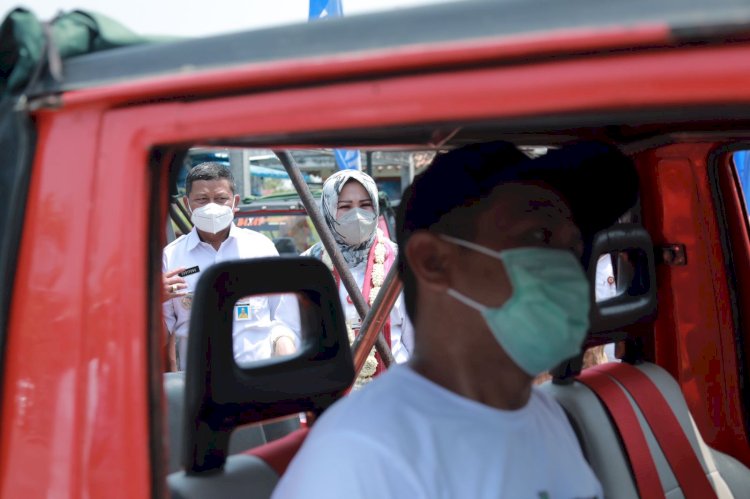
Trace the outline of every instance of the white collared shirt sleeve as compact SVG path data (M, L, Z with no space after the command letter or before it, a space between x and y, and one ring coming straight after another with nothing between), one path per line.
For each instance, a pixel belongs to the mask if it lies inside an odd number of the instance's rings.
M406 312L403 292L401 292L396 300L390 313L391 331L391 346L393 357L397 363L402 363L408 360L412 352L414 340L414 330ZM391 243L391 247L395 257L398 253L398 248L395 244ZM395 260L393 265L396 265Z
M617 295L617 287L614 281L614 271L610 254L601 255L597 261L595 287L595 297L597 302L606 300Z
M302 334L299 310L299 301L296 294L283 294L278 297L278 302L273 314L274 319L271 330L270 339L272 346L281 337L286 336L292 339L296 349L300 347Z
M403 293L400 293L391 311L390 316L391 330L390 328L392 354L397 363L401 363L405 362L409 359L411 351L407 345L413 344L413 328L407 316L404 305Z
M170 335L174 334L177 320L177 316L174 307L172 299L168 299L162 303L164 324L167 332ZM166 252L164 252L162 262L162 273L166 273L168 270L168 260Z

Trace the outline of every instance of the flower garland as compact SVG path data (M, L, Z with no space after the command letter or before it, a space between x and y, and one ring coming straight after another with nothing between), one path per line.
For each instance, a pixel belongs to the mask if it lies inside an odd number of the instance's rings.
M372 286L369 297L369 305L372 306L383 285L385 277L385 269L386 247L379 236L374 251L374 261L370 277Z
M371 287L369 295L369 305L372 306L381 289L385 279L385 271L386 249L384 241L384 234L378 228L376 242L373 251L373 263L370 278ZM355 381L353 390L357 390L372 380L377 368L376 349L374 346L369 353L362 368ZM328 254L324 249L322 253L322 261L333 273L334 269L333 262ZM347 322L346 326L350 344L354 344L355 334Z
M353 390L357 390L361 388L372 380L377 368L376 350L373 346L373 348L368 355L362 368L356 378L354 382ZM355 339L354 333L350 326L346 323L347 333L351 347Z

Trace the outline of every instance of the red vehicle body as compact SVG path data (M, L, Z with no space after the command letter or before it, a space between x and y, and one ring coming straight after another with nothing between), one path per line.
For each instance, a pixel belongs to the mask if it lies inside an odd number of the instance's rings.
M10 307L5 339L0 450L0 497L158 497L165 493L160 340L159 264L168 204L168 163L187 144L220 143L264 144L278 148L343 146L440 147L491 136L528 144L555 144L579 137L616 141L633 156L640 174L642 221L657 247L684 244L689 264L658 266L659 311L646 347L652 361L667 369L679 383L705 442L750 466L748 423L750 416L750 235L744 202L732 174L729 150L750 145L750 118L736 110L750 110L750 24L717 25L700 32L680 31L662 21L643 21L552 28L548 30L440 40L309 56L278 58L126 78L52 92L54 106L43 105L32 112L37 136L13 283L2 283ZM313 26L300 31L311 40L322 34ZM287 33L281 28L263 34L270 40ZM342 29L354 20L337 21Z

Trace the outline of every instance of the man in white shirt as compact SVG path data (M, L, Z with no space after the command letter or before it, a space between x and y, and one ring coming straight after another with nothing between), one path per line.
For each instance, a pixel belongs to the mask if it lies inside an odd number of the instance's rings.
M612 255L608 254L605 254L600 256L597 262L596 272L595 293L596 302L604 301L617 295L617 288L614 275L614 271L612 259Z
M279 256L271 240L258 232L236 227L232 221L240 200L235 191L235 183L230 170L217 163L208 162L197 165L187 175L184 202L190 212L194 226L189 233L180 237L163 249L163 291L164 295L163 314L170 341L170 370L183 369L186 357L189 322L195 285L205 270L219 261L262 257ZM239 363L293 353L299 345L298 308L292 294L278 297L254 296L240 300L234 307L233 338L235 360ZM176 348L179 352L179 366L175 353Z
M614 273L613 256L609 254L605 254L600 256L597 262L595 288L595 298L597 302L604 301L613 297L617 296L617 287ZM615 354L615 343L609 343L604 346L604 352L608 361L617 361Z
M336 403L321 416L275 490L274 497L378 498L393 497L416 498L602 498L602 487L584 458L564 412L554 399L533 387L534 376L579 353L588 328L588 314L593 295L579 259L596 231L608 226L635 201L637 177L631 161L609 146L589 142L567 147L531 160L509 143L495 142L468 146L437 156L426 172L417 177L402 197L397 234L406 307L415 328L415 348L409 363L393 367L368 386ZM588 186L614 181L619 191L602 196Z

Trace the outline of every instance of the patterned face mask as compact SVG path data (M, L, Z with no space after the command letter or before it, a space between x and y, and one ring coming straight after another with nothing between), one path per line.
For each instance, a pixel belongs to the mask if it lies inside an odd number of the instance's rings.
M354 267L365 261L376 236L376 229L378 213L378 189L373 179L365 173L357 170L341 170L329 177L324 184L321 201L321 208L326 222L339 246L345 260L350 267ZM345 215L337 221L337 213L339 196L345 185L349 180L356 180L365 188L371 200L373 208L371 221L369 216ZM362 218L362 225L356 226L348 219L352 217ZM354 209L349 212L367 211Z

